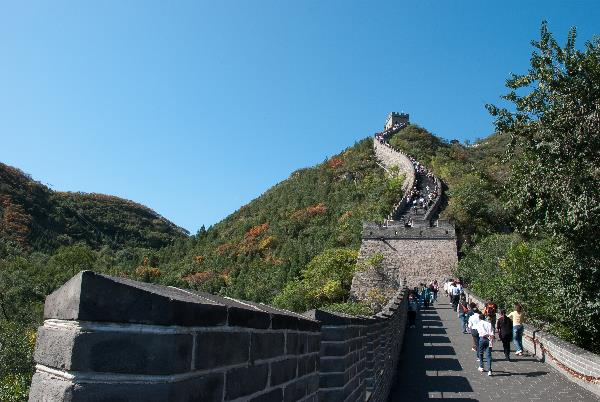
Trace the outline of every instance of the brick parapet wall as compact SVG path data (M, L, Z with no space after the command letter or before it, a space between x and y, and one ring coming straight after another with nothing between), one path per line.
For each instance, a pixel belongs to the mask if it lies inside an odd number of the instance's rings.
M306 313L322 324L322 336L320 356L320 378L319 401L384 401L388 398L402 345L406 319L406 292L403 288L397 292L380 313L372 317L353 317L338 313L316 310Z
M104 276L87 271L80 273L47 298L44 324L39 330L35 354L36 368L30 392L29 401L186 401L190 400L237 401L317 400L319 381L320 324L303 316L255 304L243 303L210 295Z
M405 178L402 188L404 194L413 187L416 179L415 172L413 165L409 158L404 154L393 149L388 145L381 143L375 139L373 140L375 156L382 164L387 171L396 165L399 169L399 173L404 174Z
M426 213L423 219L425 221L429 221L433 219L440 210L442 205L442 195L441 197L442 189L442 184L441 180L437 177L435 177L435 181L436 185L439 190L440 194L436 197L433 203L429 208Z
M376 317L351 317L318 310L301 315L257 303L239 301L207 294L106 276L84 270L46 298L44 325L39 329L35 353L36 369L30 391L30 401L216 401L349 401L384 400L389 392L390 380L396 366L406 319L405 291L399 291Z
M600 355L592 353L559 338L545 331L536 328L530 325L524 324L523 346L526 351L540 360L551 365L564 376L568 379L589 390L600 397ZM484 305L484 300L465 288L465 290L468 300L476 303L482 309Z

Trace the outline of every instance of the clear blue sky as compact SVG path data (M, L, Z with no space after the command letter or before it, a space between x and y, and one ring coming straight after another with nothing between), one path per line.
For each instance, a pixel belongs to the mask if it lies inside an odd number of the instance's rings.
M388 111L409 111L412 121L447 139L472 140L492 133L492 124L483 104L497 101L509 72L525 72L531 51L530 40L538 37L541 19L547 19L551 30L563 42L570 25L578 26L579 45L600 32L600 1L330 1L115 1L50 1L2 2L0 17L0 161L18 167L57 190L108 193L141 202L194 233L202 224L212 225L301 167L312 166L381 128Z

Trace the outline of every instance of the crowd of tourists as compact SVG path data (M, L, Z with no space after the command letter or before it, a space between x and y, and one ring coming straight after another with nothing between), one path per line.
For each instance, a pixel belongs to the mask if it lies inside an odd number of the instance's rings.
M393 126L381 132L378 132L374 134L375 139L381 143L382 144L388 145L386 141L389 136L402 128L406 126L406 123L395 123Z
M498 305L491 299L486 301L481 311L475 302L468 303L464 290L462 281L458 279L450 279L443 284L442 290L448 297L454 311L456 311L459 319L459 330L464 334L471 335L473 343L471 349L475 354L479 371L484 372L484 361L487 361L488 375L492 376L492 346L497 337L502 343L505 360L510 361L511 341L515 346L515 355L523 356L523 346L522 341L524 329L524 313L521 304L515 303L514 310L509 313L504 309L498 310ZM427 285L422 283L410 290L408 298L408 328L415 328L417 312L421 309L426 309L433 305L438 299L439 286L437 281L432 281Z
M459 318L459 328L462 333L471 335L473 339L472 351L475 352L476 358L479 365L478 370L484 373L484 353L488 368L488 376L492 375L492 352L493 341L498 337L502 343L505 359L510 362L510 342L514 343L516 350L515 354L519 356L523 354L522 338L524 329L523 324L524 313L521 304L515 304L514 310L508 314L504 308L500 310L497 318L498 306L492 299L486 300L482 312L474 301L468 304L461 280L457 279L445 282L443 288Z
M393 221L399 210L405 207L417 214L420 208L426 212L440 194L440 189L438 183L433 173L411 155L406 155L411 162L416 174L426 176L428 182L420 191L416 181L413 186L409 191L401 200L393 205L392 212L386 218L383 225L386 226L388 221ZM387 142L387 137L405 126L405 124L397 124L382 132L376 133L374 136L377 141L390 148L392 147ZM405 226L412 226L412 219L404 219Z
M428 209L437 197L439 193L439 189L437 184L434 180L434 183L432 187L428 185L425 186L424 190L419 190L416 185L412 188L410 192L406 195L406 202L409 207L412 208L415 213L417 213L418 209L421 208L427 211Z
M417 311L421 308L427 309L437 301L439 286L438 281L434 280L427 285L424 283L420 283L419 286L414 287L409 293L408 302L408 328L415 328L416 317Z

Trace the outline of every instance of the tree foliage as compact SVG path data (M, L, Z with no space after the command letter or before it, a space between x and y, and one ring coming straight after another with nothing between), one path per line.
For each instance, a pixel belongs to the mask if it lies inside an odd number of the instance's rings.
M583 51L575 49L576 30L571 28L565 47L559 46L544 22L541 28L541 40L532 42L535 50L531 58L531 67L527 74L513 76L505 82L510 91L502 97L513 105L512 110L488 105L491 114L495 116L497 129L510 134L512 146L510 156L515 162L509 182L509 203L517 209L517 223L520 231L534 235L545 233L560 234L578 243L585 243L597 252L599 243L589 240L597 238L600 232L600 38L587 43Z
M564 47L559 46L543 21L539 41L532 41L534 49L530 62L531 66L526 74L512 76L506 83L509 91L503 98L511 104L511 109L488 105L489 112L495 116L497 129L511 135L510 158L513 166L507 184L507 200L516 212L515 227L523 234L539 238L561 239L565 247L565 256L574 255L574 262L561 282L550 289L554 292L568 292L572 302L576 296L580 308L573 305L565 311L574 322L569 325L575 339L581 344L588 337L586 344L597 344L600 332L600 301L597 294L600 284L600 244L597 240L600 234L600 38L595 38L580 50L575 47L576 29L571 28Z
M274 304L285 309L301 312L311 309L335 304L338 309L342 308L341 304L347 301L358 255L356 250L345 248L334 248L325 250L311 260L301 272L301 277L290 282L286 285L282 292L275 297Z

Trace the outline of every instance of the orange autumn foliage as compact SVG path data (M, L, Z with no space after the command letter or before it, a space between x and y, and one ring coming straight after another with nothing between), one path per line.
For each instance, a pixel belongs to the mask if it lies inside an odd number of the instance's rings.
M283 259L276 257L270 254L268 254L268 255L264 257L264 261L269 264L275 265L279 265L283 263L284 262Z
M183 277L182 279L187 282L190 286L199 286L205 283L211 279L215 276L214 272L210 271L204 271L200 272L197 272Z
M27 247L28 245L27 239L30 232L30 227L32 219L30 215L26 212L22 206L13 203L10 197L6 196L0 196L0 233L16 242L22 246Z
M135 272L138 277L143 278L156 278L160 277L162 273L159 268L142 266L140 266L136 268Z
M221 272L220 276L223 280L225 283L229 285L231 282L231 269L228 268Z
M230 243L225 243L220 245L219 245L216 250L219 255L222 256L229 253L234 247L234 245Z
M302 209L296 211L292 214L292 218L299 220L313 217L325 213L327 209L324 203L319 203L312 206Z
M269 224L267 223L262 223L264 224L257 225L249 229L245 236L247 238L255 238L266 232L269 228Z
M343 221L347 219L352 216L353 216L353 211L349 210L351 211L347 211L340 216L339 221Z
M332 157L327 163L328 166L333 169L340 167L342 164L343 166L343 160L339 157Z

